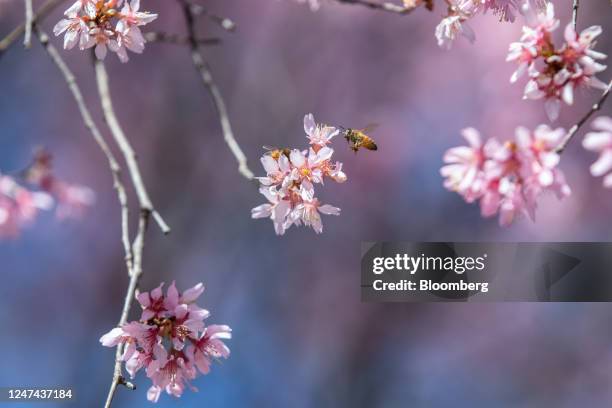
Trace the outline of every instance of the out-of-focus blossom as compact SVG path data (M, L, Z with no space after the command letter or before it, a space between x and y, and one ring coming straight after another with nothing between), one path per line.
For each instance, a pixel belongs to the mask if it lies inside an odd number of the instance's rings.
M521 6L526 3L526 0L447 0L447 13L435 29L435 34L439 47L446 49L450 49L456 37L460 34L467 38L472 44L475 40L475 35L473 31L466 22L480 13L484 13L491 11L494 15L498 16L500 21L508 21L513 22L517 12L523 12ZM532 6L528 9L542 9L546 3L546 0L532 0L527 2Z
M36 186L43 191L49 194L56 200L57 204L56 215L61 219L81 217L95 202L95 193L88 187L80 185L68 183L56 177L52 170L52 157L46 150L40 150L35 154L33 162L25 173L25 179L30 183Z
M605 176L603 180L603 185L607 188L612 188L612 118L605 116L594 119L592 126L595 131L587 133L583 141L583 146L585 149L599 153L599 158L591 165L590 170L591 174L595 177Z
M203 374L208 374L211 361L229 357L230 351L223 341L231 338L231 329L224 325L215 325L205 326L204 321L209 315L208 311L197 306L195 302L202 293L205 287L200 283L180 294L173 281L164 295L162 290L163 284L150 292L142 292L136 297L143 310L140 321L133 321L113 329L101 337L100 341L103 346L114 347L120 344L125 344L122 360L132 379L140 369L145 369L146 375L151 379L152 384L147 393L147 399L156 403L162 391L179 398L187 386L196 391L189 383L197 377L197 369Z
M538 197L545 191L552 191L560 198L570 195L571 191L565 180L563 173L557 167L560 158L555 151L566 133L562 128L554 130L542 124L533 131L523 128L517 128L515 139L501 143L495 139L489 139L484 145L477 130L469 128L464 130L463 135L469 141L470 147L458 147L449 149L444 156L445 165L441 169L442 176L446 178L445 187L460 194L468 203L479 200L482 217L488 217L499 213L499 221L502 226L510 225L518 215L526 214L534 221Z
M523 28L523 34L520 41L511 44L507 60L518 62L518 67L511 77L511 82L516 82L518 78L527 73L529 78L524 91L524 99L544 99L546 112L550 120L554 121L558 117L562 101L569 105L573 104L575 90L581 86L605 89L606 85L594 76L598 73L605 70L606 66L596 61L606 58L605 54L593 50L596 38L601 34L602 30L600 26L592 26L577 34L574 29L572 24L567 24L564 35L565 41L562 47L556 48L553 42L551 33L559 26L559 22L554 16L554 9L552 4L548 4L545 13L537 14L530 12L527 20L529 25Z
M270 218L273 222L274 228L277 235L283 235L291 225L299 226L303 224L312 227L316 233L321 233L323 229L320 213L334 215L339 215L341 209L328 205L321 205L319 200L315 196L314 184L323 184L325 179L329 178L339 183L346 181L348 176L342 171L342 163L338 162L332 163L331 158L334 151L327 144L340 132L337 128L316 123L312 114L307 114L304 119L304 129L311 147L307 150L289 149L276 149L268 152L260 159L266 172L266 176L256 178L261 182L260 193L266 197L268 203L257 206L251 210L252 218Z
M51 196L43 192L30 191L19 184L13 177L0 174L0 238L5 237L13 238L17 236L22 228L30 224L35 218L39 210L47 210L51 208L53 204L53 200Z
M321 6L322 0L294 0L298 3L304 4L308 4L308 5L313 12L319 10L319 9Z
M137 53L143 53L145 41L139 27L149 23L157 18L157 14L140 11L140 0L107 0L103 1L85 0L77 0L65 13L66 18L57 23L54 29L54 34L58 36L64 33L64 49L71 49L78 43L81 50L95 47L95 55L101 60L105 58L108 50L116 53L121 61L126 63L129 59L127 50Z
M460 34L467 38L472 44L475 40L475 35L473 31L466 22L469 17L469 15L461 13L456 13L458 14L450 15L443 19L441 21L435 29L435 34L437 41L439 47L446 49L450 49L457 35Z

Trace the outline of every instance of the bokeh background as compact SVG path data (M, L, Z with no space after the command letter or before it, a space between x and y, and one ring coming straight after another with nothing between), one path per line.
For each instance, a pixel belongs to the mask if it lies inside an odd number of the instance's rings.
M494 219L482 219L476 206L445 190L438 172L445 149L463 143L458 131L472 125L490 137L509 138L518 124L533 127L546 121L541 102L521 101L522 85L508 84L514 65L504 62L508 44L519 37L521 22L500 24L493 15L478 16L471 24L478 38L474 46L460 38L449 53L437 48L433 32L444 11L419 11L405 17L347 5L327 4L317 13L289 0L200 0L210 10L234 19L239 29L230 35L204 19L198 24L201 35L222 36L223 44L205 50L227 103L237 138L257 174L263 145L304 147L302 117L310 111L321 121L357 128L376 121L379 151L352 154L339 138L335 156L344 162L349 182L318 189L323 201L342 207L342 216L324 218L325 232L318 237L311 229L292 229L278 238L268 220L250 220L250 208L264 202L254 186L239 176L236 164L222 139L215 112L184 47L149 43L144 54L123 65L111 54L106 61L119 118L136 148L153 201L174 230L164 238L154 225L149 229L141 288L145 290L174 279L182 290L202 280L207 288L200 304L212 311L209 323L227 323L234 329L231 358L194 382L200 392L187 392L179 401L162 394L158 407L443 407L608 407L612 405L612 306L605 304L370 304L360 303L360 240L469 241L610 241L612 194L587 172L596 155L583 151L577 139L564 154L561 165L575 194L561 203L551 196L542 198L536 224L524 219L503 230ZM127 282L120 239L119 210L106 161L84 128L74 102L57 69L37 43L29 52L17 44L0 59L0 170L22 169L35 146L44 145L54 154L57 173L69 181L91 185L99 195L95 207L79 222L58 222L51 213L43 216L17 239L0 242L0 316L0 386L73 385L80 407L102 406L111 379L114 351L100 346L98 338L117 323ZM599 24L605 28L596 49L612 55L612 9L608 0L581 1L579 27ZM78 77L88 102L105 134L89 53L74 50L62 53ZM150 29L185 33L181 10L172 0L145 0L142 7L161 15ZM149 380L140 374L135 392L119 389L114 407L149 406L145 394ZM598 96L597 90L581 92L574 107L564 107L559 125L570 127ZM17 0L0 4L0 31L7 34L23 17L23 5ZM554 1L564 26L570 19L571 0ZM62 13L59 9L42 24L49 32ZM612 102L602 112L612 114Z

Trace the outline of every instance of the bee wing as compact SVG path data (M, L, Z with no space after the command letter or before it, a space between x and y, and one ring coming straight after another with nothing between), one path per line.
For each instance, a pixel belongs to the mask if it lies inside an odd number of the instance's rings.
M264 149L270 151L276 150L278 148L274 147L273 147L265 145L261 147Z
M361 128L361 132L366 133L370 132L378 128L379 124L377 123L371 123L367 125L366 126L366 127L362 129Z

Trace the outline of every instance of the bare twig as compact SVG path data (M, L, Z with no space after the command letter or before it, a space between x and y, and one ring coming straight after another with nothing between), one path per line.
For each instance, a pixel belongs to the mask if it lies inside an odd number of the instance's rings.
M128 210L126 190L121 178L121 169L109 146L96 125L88 108L85 103L82 93L76 81L75 77L55 47L49 41L49 36L35 25L34 29L39 40L48 54L59 69L63 76L76 102L84 123L87 128L107 159L112 174L114 187L116 189L121 209L122 242L124 247L126 264L129 273L131 274L132 268L132 253L129 240L128 217Z
M559 154L563 153L564 150L580 128L582 126L586 123L595 112L599 111L605 102L609 95L612 87L612 79L603 93L600 98L582 118L569 130L564 139L556 151Z
M182 36L176 34L172 34L161 32L148 32L143 34L147 42L154 42L167 43L181 45L189 45L190 41L188 37ZM216 45L221 43L221 39L212 37L210 38L199 38L195 41L200 45Z
M196 40L195 27L195 21L191 3L181 0L182 2L186 21L193 64L200 75L204 84L210 95L217 112L225 141L238 162L239 167L238 170L246 179L251 180L254 178L254 174L248 167L246 157L235 139L230 123L226 106L220 91L215 83L209 66L199 49L199 46Z
M25 32L26 26L25 22L18 26L5 37L0 41L0 56L10 47L15 40L21 36ZM32 24L35 24L44 18L65 0L47 0L47 2L42 5L38 11L34 16L32 20Z
M579 0L573 0L572 15L572 23L575 31L577 28L577 21L579 5Z
M205 16L210 20L218 24L222 29L229 31L235 31L236 25L231 19L224 17L211 13L201 5L190 2L187 2L193 16Z
M155 209L150 199L142 178L136 155L131 145L119 123L113 107L110 92L107 72L102 61L95 59L95 69L98 89L105 119L110 130L125 159L139 203L141 210L150 212L164 234L170 233L170 228Z
M400 6L396 4L388 2L379 2L372 0L335 0L339 3L346 4L353 4L363 6L368 8L400 14L407 14L413 11L417 7L406 7Z
M131 307L135 297L139 282L143 272L142 263L142 256L144 249L144 239L151 211L142 208L136 237L132 245L132 249L134 256L134 260L133 267L127 292L125 297L122 312L117 326L122 327L127 321ZM104 408L110 408L118 385L123 385L132 390L136 388L135 385L128 381L123 377L121 367L124 348L124 344L119 344L116 351L115 362L112 381Z
M24 45L27 49L31 47L31 39L33 20L33 11L32 0L24 0L25 8L25 30Z

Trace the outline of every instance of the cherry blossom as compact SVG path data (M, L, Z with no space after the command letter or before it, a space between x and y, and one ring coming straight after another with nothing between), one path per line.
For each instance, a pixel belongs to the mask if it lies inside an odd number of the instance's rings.
M596 61L606 58L605 54L592 50L596 38L601 34L602 30L600 26L592 26L577 34L571 23L566 26L564 34L565 42L561 48L556 48L552 39L552 32L558 28L559 22L554 16L554 8L552 4L548 4L545 13L535 14L531 11L526 13L529 26L523 27L523 34L519 42L511 43L507 60L518 62L518 67L511 77L511 82L515 82L527 72L529 79L524 90L524 99L545 99L545 110L550 120L554 121L558 117L562 101L569 105L573 104L575 90L580 87L591 87L603 89L607 86L594 75L605 70L606 66Z
M0 174L0 237L13 237L17 236L22 228L32 223L40 210L47 210L51 208L53 204L53 199L49 194L42 192L31 191L22 186L11 176Z
M72 184L58 178L52 171L52 157L46 150L40 150L35 153L33 162L25 173L25 178L29 183L34 185L54 198L57 203L56 213L58 218L62 219L71 218L78 218L84 215L87 210L95 203L95 193L88 187L76 184Z
M524 0L447 0L447 13L435 29L435 36L440 47L446 49L450 49L454 41L458 35L462 35L474 44L476 38L474 32L466 22L478 14L490 12L499 17L500 21L514 22L516 13L523 13L522 7L527 2ZM530 0L530 9L542 10L546 4L546 0Z
M479 133L473 128L464 129L463 135L471 146L450 148L443 157L446 165L441 168L441 175L446 178L444 185L447 189L457 192L469 203L479 200L482 217L489 217L499 213L499 223L503 226L509 225L519 216L524 214L534 220L538 196L547 191L554 192L559 199L569 196L571 191L565 180L563 173L557 167L560 158L555 151L565 135L564 129L552 129L545 125L540 125L533 131L520 127L516 131L515 138L502 143L495 139L490 139L483 143Z
M151 22L157 18L157 14L140 11L140 0L108 0L104 1L82 0L77 0L72 6L65 11L66 18L57 23L54 29L54 34L58 36L64 33L64 49L71 49L78 43L81 50L95 47L95 54L98 59L104 59L109 50L117 54L121 62L129 61L127 50L137 53L142 53L145 46L145 40L139 28Z
M607 188L612 188L612 118L605 116L594 119L592 126L596 131L587 133L583 141L583 146L585 149L599 153L599 159L591 165L590 170L591 174L595 177L605 176L603 179L603 185Z
M250 210L252 218L271 218L276 234L282 236L291 225L312 227L316 233L321 233L323 229L320 214L339 215L341 209L328 205L323 205L315 196L315 185L324 183L325 178L329 178L339 183L346 181L347 177L342 168L342 163L338 162L332 163L331 158L334 152L332 148L328 146L332 138L339 134L340 130L332 126L317 124L312 114L307 114L304 119L304 129L311 148L306 150L292 149L275 149L266 153L261 159L262 164L266 172L266 176L257 178L261 185L259 192L269 201Z
M204 291L204 286L200 283L180 294L173 281L164 295L163 290L163 283L151 291L141 293L136 297L143 310L140 320L129 322L108 332L100 338L101 345L108 347L114 347L121 344L125 345L122 359L132 379L140 369L144 369L152 384L147 393L147 399L157 403L162 391L179 398L187 387L196 392L198 390L189 384L196 378L198 373L208 374L212 360L229 357L230 351L223 341L231 338L231 328L225 325L205 325L204 320L209 317L209 312L194 303Z

